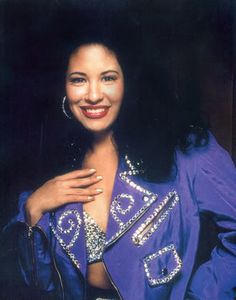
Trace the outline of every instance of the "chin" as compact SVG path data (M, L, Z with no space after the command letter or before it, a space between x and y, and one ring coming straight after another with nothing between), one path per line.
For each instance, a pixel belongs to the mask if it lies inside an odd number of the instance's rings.
M111 126L84 126L82 123L82 126L91 133L98 134L102 134L109 133L111 129Z

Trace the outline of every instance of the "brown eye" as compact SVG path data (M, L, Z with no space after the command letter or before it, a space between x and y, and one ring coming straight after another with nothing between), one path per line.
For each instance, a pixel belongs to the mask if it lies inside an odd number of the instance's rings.
M103 81L108 82L114 81L118 78L115 76L110 75L108 76L104 76L102 79Z
M75 78L70 78L69 81L74 84L80 84L86 82L85 78L79 77L73 77Z

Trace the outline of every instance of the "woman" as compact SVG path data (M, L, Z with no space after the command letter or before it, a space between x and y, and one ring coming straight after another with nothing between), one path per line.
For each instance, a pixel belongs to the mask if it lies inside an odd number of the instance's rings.
M140 68L141 82L129 76L129 71L115 47L105 41L94 40L78 44L70 54L67 68L65 89L67 94L63 100L63 110L66 115L79 125L80 161L75 170L53 178L33 192L21 194L18 216L10 223L17 225L21 269L26 283L42 291L55 293L57 299L212 299L225 300L234 298L234 289L236 285L236 250L235 243L236 215L234 190L236 186L236 171L230 158L203 126L198 115L197 109L189 110L171 93L169 88L165 85L166 94L156 92L161 87L164 76L158 77L156 69L152 65L146 74ZM202 237L201 232L205 230L202 220L205 216L212 220L220 231L217 244L215 240L212 249ZM149 89L145 89L147 82L156 94L156 98L152 97L154 93ZM156 77L160 78L155 87L150 85ZM127 115L130 119L129 127L124 121ZM136 80L134 85L128 83ZM132 94L134 87L137 92ZM167 106L172 102L171 109Z

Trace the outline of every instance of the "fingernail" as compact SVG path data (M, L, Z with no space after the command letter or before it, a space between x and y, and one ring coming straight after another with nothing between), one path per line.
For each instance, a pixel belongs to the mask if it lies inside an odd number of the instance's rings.
M89 196L88 195L88 200L93 200L94 198L95 197Z
M99 189L96 189L97 192L103 192L103 189L97 188Z
M93 169L88 170L91 172L95 172L97 170Z
M103 178L104 177L100 176L95 177L100 180L103 179Z

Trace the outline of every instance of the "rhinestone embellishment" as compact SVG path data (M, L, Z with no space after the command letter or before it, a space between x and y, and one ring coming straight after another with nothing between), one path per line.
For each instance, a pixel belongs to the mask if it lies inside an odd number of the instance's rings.
M71 259L78 269L79 267L80 269L80 264L71 251L71 249L79 236L81 224L82 223L80 215L78 211L76 210L68 210L64 212L63 212L61 216L59 217L57 226L55 227L53 224L52 215L50 220L49 225L51 228L52 232L61 246ZM67 236L66 235L70 234L73 229L75 231L71 240L68 244L66 243L62 237L63 235Z
M132 237L132 240L135 245L140 246L144 244L152 235L159 227L164 220L166 219L170 212L175 206L179 201L179 197L176 191L173 191L168 193L168 194L164 199L152 213L139 227L134 233Z
M129 178L128 176L136 175L140 174L143 170L137 170L131 162L126 155L125 160L126 164L130 170L119 173L119 178L126 183L131 187L137 191L143 194L143 198L144 204L128 221L124 223L120 219L117 215L117 199L114 199L111 205L111 213L114 219L119 225L119 229L110 239L106 241L106 246L110 245L114 242L125 232L136 222L142 217L152 204L157 200L158 196L150 191L147 190L142 187ZM129 197L130 202L127 208L121 208L121 203L118 207L118 212L125 214L129 212L132 208L134 204L135 200L131 198L129 194L122 194Z
M152 286L168 283L171 279L172 280L175 275L181 270L182 266L182 262L175 248L174 244L170 244L170 245L165 247L158 251L148 256L143 259L145 273L147 277L149 284ZM161 271L158 278L155 278L152 271L151 270L151 264L154 260L167 253L170 252L173 256L175 262L175 266L173 270L169 271L166 267L164 268L168 271L163 274L163 268Z
M86 245L87 253L87 259L88 263L93 263L93 262L101 260L105 244L106 235L103 231L98 225L95 221L88 213L84 211L83 213L85 228Z
M114 219L119 225L121 228L124 224L121 220L117 215L117 213L122 214L120 215L125 215L130 212L135 202L133 196L129 194L125 194L123 193L117 195L112 202L110 211ZM128 205L126 208L122 208L122 204L123 206L125 201L126 203L128 199Z
M137 170L134 166L129 159L127 155L125 157L125 161L129 169L128 171L124 171L119 174L120 178L130 186L140 192L144 194L143 199L145 202L148 201L148 196L152 195L153 193L145 189L131 180L128 176L137 175L143 172L141 171L143 170Z
M106 246L107 246L112 243L116 240L126 231L136 222L137 222L142 215L149 209L150 205L156 201L157 197L157 196L153 194L149 199L149 201L144 204L126 223L124 223L121 225L119 230L107 241L106 242Z

